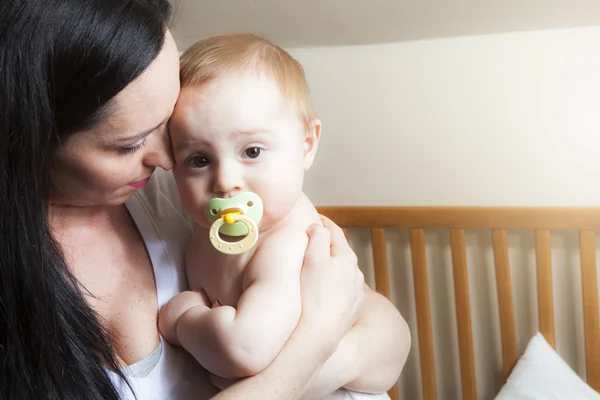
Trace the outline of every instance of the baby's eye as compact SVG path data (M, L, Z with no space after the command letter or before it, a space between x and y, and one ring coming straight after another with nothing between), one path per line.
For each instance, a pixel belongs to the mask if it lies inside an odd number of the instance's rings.
M246 156L252 159L259 157L263 150L257 147L251 147L245 151Z
M186 162L187 166L191 168L203 168L209 165L210 161L209 162L208 158L202 155L195 155L190 157L186 160Z

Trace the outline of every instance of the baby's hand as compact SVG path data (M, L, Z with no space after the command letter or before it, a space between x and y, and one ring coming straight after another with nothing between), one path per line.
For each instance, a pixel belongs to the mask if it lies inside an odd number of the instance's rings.
M168 301L166 305L160 310L158 321L160 331L163 336L170 343L174 345L180 345L177 326L181 317L185 315L189 310L194 309L196 314L206 312L211 310L210 306L211 304L204 290L198 291L185 291L178 294Z
M221 306L223 305L217 300L214 300L212 303L210 300L204 289L201 289L199 292L202 298L204 304L207 308L214 309Z

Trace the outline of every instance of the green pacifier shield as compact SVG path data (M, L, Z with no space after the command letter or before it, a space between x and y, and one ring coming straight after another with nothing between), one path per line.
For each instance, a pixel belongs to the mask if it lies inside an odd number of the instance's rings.
M251 219L258 226L263 214L263 206L262 201L258 195L252 192L244 192L230 199L215 198L209 201L205 209L205 213L210 223L212 224L222 217L223 212L240 212ZM243 236L248 234L248 228L243 222L236 222L232 224L224 224L219 231L221 234L231 236Z

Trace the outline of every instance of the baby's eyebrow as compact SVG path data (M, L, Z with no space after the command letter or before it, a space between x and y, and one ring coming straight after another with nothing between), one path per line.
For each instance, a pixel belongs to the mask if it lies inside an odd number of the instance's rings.
M186 138L185 139L173 140L172 138L173 148L175 152L192 147L205 146L206 146L210 147L210 143L202 139Z
M232 133L235 135L248 135L259 134L263 133L268 134L272 132L267 129L261 128L255 128L253 129L249 129L237 130Z

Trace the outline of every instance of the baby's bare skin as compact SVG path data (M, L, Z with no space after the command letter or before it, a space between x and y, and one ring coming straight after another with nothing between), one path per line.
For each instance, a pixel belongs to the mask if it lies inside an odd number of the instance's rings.
M308 240L306 230L311 223L320 223L318 212L303 193L292 212L275 226L260 232L258 241L253 249L239 255L227 255L216 250L210 243L207 229L199 227L188 245L187 264L187 274L191 291L206 293L206 299L184 293L171 300L170 307L165 307L161 315L161 321L171 321L171 334L208 370L217 375L229 378L238 378L256 374L264 369L276 356L294 329L301 313L300 283L299 276Z

